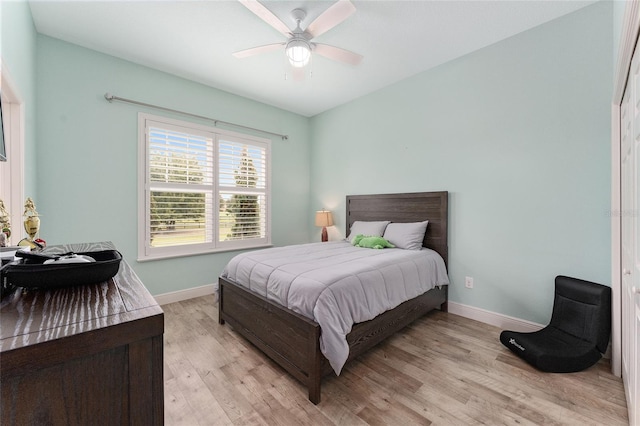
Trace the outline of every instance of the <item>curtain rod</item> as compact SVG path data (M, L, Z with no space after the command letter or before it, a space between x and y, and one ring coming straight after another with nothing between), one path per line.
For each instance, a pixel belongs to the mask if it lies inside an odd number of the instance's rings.
M251 127L219 120L182 111L172 109L160 106L137 101L116 96L109 93L105 93L104 97L109 102L117 101L134 104L183 115L206 120L213 121L215 127L219 123L244 129L281 137L283 141L288 139L288 135L285 135L263 130Z

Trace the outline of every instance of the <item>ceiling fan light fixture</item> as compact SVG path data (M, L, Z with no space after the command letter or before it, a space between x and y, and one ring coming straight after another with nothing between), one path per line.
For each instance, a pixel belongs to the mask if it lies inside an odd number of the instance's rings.
M301 68L306 66L309 62L311 55L311 46L306 40L302 39L291 39L287 44L285 49L287 57L292 66L297 68Z
M330 45L315 43L314 39L340 24L356 11L355 6L348 0L337 0L302 30L301 26L307 15L305 10L299 8L292 10L291 15L297 26L293 30L259 1L249 0L238 0L246 8L287 38L286 42L269 44L239 51L232 54L237 58L243 58L279 49L284 45L286 58L293 68L293 75L304 75L303 69L311 63L312 53L333 60L351 65L358 65L363 57L353 52Z

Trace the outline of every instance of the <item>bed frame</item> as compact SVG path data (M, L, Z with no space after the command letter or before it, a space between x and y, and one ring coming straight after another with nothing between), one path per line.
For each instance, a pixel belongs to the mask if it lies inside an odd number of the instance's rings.
M230 280L219 278L219 324L227 322L238 332L308 388L309 400L315 404L320 403L321 378L334 372L319 348L321 329L318 323L250 291ZM448 262L447 236L448 232L448 191L434 192L346 196L347 233L354 221L390 220L394 222L412 222L430 220L422 246L435 250ZM350 349L348 361L360 355L433 309L447 310L447 286L433 289L390 310L369 321L355 324L347 337Z

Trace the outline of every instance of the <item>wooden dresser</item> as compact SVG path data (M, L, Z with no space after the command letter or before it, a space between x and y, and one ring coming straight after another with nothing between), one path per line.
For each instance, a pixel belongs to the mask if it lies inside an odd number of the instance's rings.
M0 425L160 425L164 423L163 391L163 347L164 313L127 263L123 259L118 273L111 280L99 284L44 291L34 291L23 293L21 289L4 297L0 303ZM80 252L115 248L110 242L50 247L45 250L50 253Z

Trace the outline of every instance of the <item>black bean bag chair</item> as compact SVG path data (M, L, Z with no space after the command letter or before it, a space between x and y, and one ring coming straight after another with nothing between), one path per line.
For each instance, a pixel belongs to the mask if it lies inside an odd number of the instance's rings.
M595 364L606 350L609 342L611 327L611 288L603 285L559 275L555 280L555 296L551 321L548 326L536 332L526 333L511 331L503 331L500 336L500 342L517 355L541 371L561 373L581 371Z

